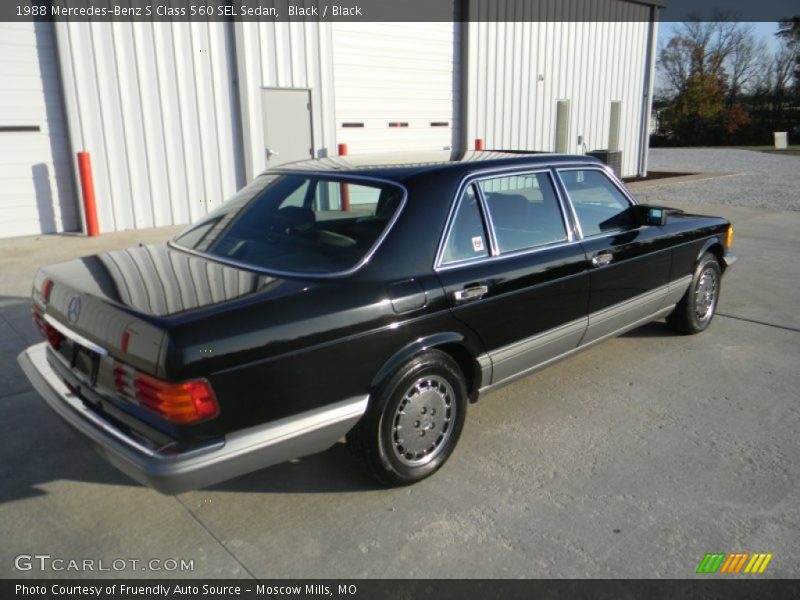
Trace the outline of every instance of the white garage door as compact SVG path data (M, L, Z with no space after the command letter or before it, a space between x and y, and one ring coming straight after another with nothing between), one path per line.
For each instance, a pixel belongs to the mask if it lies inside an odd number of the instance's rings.
M0 238L78 229L79 218L75 202L66 130L60 89L54 37L51 23L20 23L0 22Z
M338 143L347 143L350 154L399 150L439 150L453 146L453 132L457 130L457 82L459 49L456 23L358 23L342 22L333 24L334 81L337 139Z

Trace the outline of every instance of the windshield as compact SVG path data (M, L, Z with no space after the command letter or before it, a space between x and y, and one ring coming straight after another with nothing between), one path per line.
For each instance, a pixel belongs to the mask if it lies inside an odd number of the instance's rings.
M320 177L290 174L273 174L259 177L219 208L178 235L173 241L176 245L225 259L231 259L271 271L311 274L332 274L352 270L370 253L400 207L404 193L399 187L386 183L347 182Z

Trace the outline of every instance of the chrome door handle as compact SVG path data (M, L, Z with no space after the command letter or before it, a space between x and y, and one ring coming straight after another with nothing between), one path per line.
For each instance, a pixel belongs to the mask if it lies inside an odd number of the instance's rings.
M279 153L278 151L267 148L266 151L266 155L268 159L272 156L274 155L278 155Z
M593 266L597 266L596 267L608 265L612 261L613 257L612 254L603 252L605 253L600 253L593 257L591 261Z
M471 286L454 292L454 297L456 302L461 302L480 298L488 293L488 285L477 285L475 286Z

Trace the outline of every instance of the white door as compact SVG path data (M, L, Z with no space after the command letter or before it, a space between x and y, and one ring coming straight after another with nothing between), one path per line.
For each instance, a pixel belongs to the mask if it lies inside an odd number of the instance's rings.
M0 22L0 238L79 229L80 218L75 200L70 157L64 115L52 22Z
M262 93L262 102L266 164L268 168L291 162L310 159L313 155L313 149L311 115L311 90L298 89L263 88Z
M450 149L453 144L453 135L457 128L457 99L455 95L458 71L457 24L440 22L424 23L378 23L336 22L332 24L333 38L335 110L338 143L347 143L349 153L357 153L408 150L435 150Z

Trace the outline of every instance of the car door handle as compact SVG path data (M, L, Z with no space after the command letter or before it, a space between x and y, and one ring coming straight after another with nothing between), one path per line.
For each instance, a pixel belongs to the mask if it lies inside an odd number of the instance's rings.
M476 285L474 286L467 287L462 290L458 290L454 292L454 298L456 302L462 302L481 298L488 293L488 285Z
M612 261L613 257L611 253L604 252L598 254L591 259L592 265L596 267L608 265Z
M266 148L266 155L268 159L272 157L274 155L279 155L279 152L275 150L269 149L271 148Z

